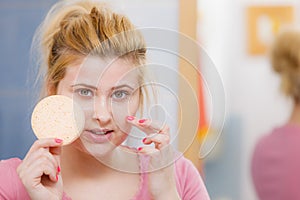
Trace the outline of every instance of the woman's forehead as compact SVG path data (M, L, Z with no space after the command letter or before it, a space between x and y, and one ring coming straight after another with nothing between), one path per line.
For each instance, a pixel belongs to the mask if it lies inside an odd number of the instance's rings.
M83 83L87 83L95 86L102 85L113 86L121 84L128 84L135 85L138 83L139 71L138 67L135 67L132 63L127 60L121 59L122 58L111 60L98 58L96 57L90 57L83 60L83 63L68 67L65 75L69 77L65 78L71 78L73 83L76 84Z

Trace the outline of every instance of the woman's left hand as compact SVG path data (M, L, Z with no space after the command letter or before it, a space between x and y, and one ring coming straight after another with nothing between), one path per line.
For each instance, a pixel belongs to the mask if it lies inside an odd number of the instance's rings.
M175 175L174 170L174 166L175 158L174 151L170 142L170 138L169 127L168 125L153 121L149 119L137 119L134 117L128 117L127 121L148 135L141 141L146 145L154 144L154 146L148 146L138 147L138 153L143 154L150 156L150 161L148 169L149 181L149 187L151 195L155 199L180 199L176 187Z

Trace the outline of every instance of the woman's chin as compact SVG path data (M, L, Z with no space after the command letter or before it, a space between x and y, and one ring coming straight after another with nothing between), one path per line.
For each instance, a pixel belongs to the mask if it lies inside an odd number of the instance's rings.
M110 154L116 147L115 145L109 142L107 143L102 143L101 145L93 143L84 143L83 141L83 145L86 151L91 155L97 158L105 157L106 156Z

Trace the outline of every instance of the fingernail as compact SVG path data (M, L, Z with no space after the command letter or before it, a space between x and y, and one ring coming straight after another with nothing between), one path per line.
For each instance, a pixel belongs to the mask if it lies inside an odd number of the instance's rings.
M142 140L142 141L144 144L147 138L145 138Z
M135 117L133 116L127 116L127 120L131 121L135 119Z
M140 123L144 123L146 120L147 119L142 119L138 121Z
M61 139L56 138L55 141L57 143L62 143L64 141Z
M140 147L136 149L138 150L139 151L140 151L144 148Z
M58 174L61 170L59 166L58 165L57 169Z

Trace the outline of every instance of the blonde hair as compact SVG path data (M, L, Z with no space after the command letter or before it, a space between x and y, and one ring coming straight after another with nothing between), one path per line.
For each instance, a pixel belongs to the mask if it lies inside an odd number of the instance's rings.
M42 97L48 94L55 94L57 89L58 84L63 78L65 74L65 70L69 65L79 61L89 55L98 56L102 58L113 57L121 57L132 62L135 66L145 64L146 60L146 45L142 34L134 26L125 15L114 13L105 3L94 2L85 0L79 1L62 1L56 4L51 8L42 24L40 26L35 35L33 49L41 51L39 56L40 75L43 82L42 91ZM140 102L143 106L143 95L140 95ZM142 82L144 72L140 71ZM143 92L148 96L147 91Z
M285 31L278 35L274 42L271 54L272 67L281 77L281 88L284 93L288 96L292 97L295 102L299 102L300 98L300 32L294 30L292 31Z

